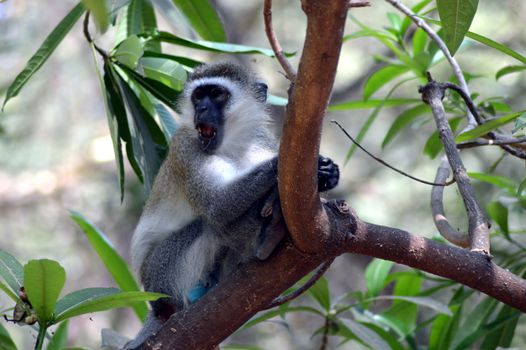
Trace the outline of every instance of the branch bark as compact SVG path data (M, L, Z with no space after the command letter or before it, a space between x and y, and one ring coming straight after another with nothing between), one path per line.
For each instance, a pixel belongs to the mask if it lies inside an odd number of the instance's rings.
M317 253L330 237L328 218L321 204L317 189L317 165L322 126L335 77L336 69L339 59L348 7L348 0L302 0L302 7L307 16L307 29L305 42L295 82L290 92L287 115L280 144L278 178L280 199L285 220L295 245L303 252ZM313 223L306 227L306 222Z

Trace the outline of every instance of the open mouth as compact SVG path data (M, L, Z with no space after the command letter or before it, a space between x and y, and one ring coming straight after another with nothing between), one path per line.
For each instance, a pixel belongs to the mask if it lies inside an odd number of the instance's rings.
M212 126L207 124L201 123L199 124L198 124L196 128L199 134L200 138L207 140L209 140L216 136L216 129Z

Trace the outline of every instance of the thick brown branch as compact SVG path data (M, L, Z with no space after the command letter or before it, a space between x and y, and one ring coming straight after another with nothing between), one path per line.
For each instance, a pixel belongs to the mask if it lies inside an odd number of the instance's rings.
M462 233L455 229L450 225L445 213L443 205L443 198L444 186L434 186L431 195L431 206L434 223L439 233L450 242L456 245L464 248L469 246L469 239L468 235ZM443 159L437 170L435 181L437 183L444 183L449 175L449 164L447 159Z
M157 335L148 340L141 349L209 349L218 344L285 290L291 286L325 260L345 252L361 254L393 261L453 280L483 292L526 313L526 281L495 265L488 256L440 243L394 228L379 226L362 222L341 202L329 202L326 207L330 220L333 234L339 237L339 241L331 241L324 253L317 255L305 255L289 242L285 243L265 262L253 262L243 266L232 274L230 278L212 290L188 308L172 316Z
M317 189L317 166L322 124L332 89L341 48L344 28L347 15L347 0L302 0L302 7L307 16L307 30L305 43L295 83L292 87L280 148L278 178L280 198L286 223L294 242L300 250L311 253L320 251L329 237L329 223L320 201ZM305 222L313 223L306 227Z
M430 79L429 83L420 89L423 101L430 106L436 123L438 132L455 179L460 193L463 199L468 216L468 229L470 240L470 248L475 251L483 252L489 255L489 223L477 200L465 168L461 159L454 140L454 136L447 120L442 102L444 95L445 86Z
M264 16L265 31L270 44L278 61L284 70L287 78L292 84L295 80L296 74L292 66L285 56L278 40L273 29L272 20L272 0L264 0L264 8L263 12Z

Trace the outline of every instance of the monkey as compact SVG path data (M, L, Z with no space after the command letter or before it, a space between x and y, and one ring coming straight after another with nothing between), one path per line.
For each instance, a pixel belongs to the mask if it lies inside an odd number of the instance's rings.
M172 138L168 154L159 171L134 233L131 246L132 264L146 291L159 292L171 296L151 302L152 309L138 337L126 347L133 348L157 331L174 312L194 302L241 264L253 258L266 259L280 242L285 231L277 191L277 157L279 142L271 126L272 119L267 106L267 85L261 81L248 69L234 63L220 62L197 67L188 77L180 99L180 122ZM318 184L320 192L332 189L338 184L339 168L331 159L319 156Z

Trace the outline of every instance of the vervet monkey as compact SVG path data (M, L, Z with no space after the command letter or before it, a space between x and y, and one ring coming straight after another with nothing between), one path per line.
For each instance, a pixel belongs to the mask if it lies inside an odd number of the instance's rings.
M134 342L136 346L157 330L173 312L193 302L221 280L240 264L252 258L266 258L280 241L284 231L276 233L270 232L280 225L271 224L281 213L269 214L278 207L271 202L277 200L277 155L279 143L273 131L271 117L266 104L267 86L246 69L231 63L217 63L200 66L189 76L180 100L181 120L172 140L169 152L156 178L150 195L132 239L132 263L142 282L146 291L165 293L172 297L152 302L152 311L142 331ZM335 188L339 178L338 166L328 158L320 157L318 178L320 192Z

